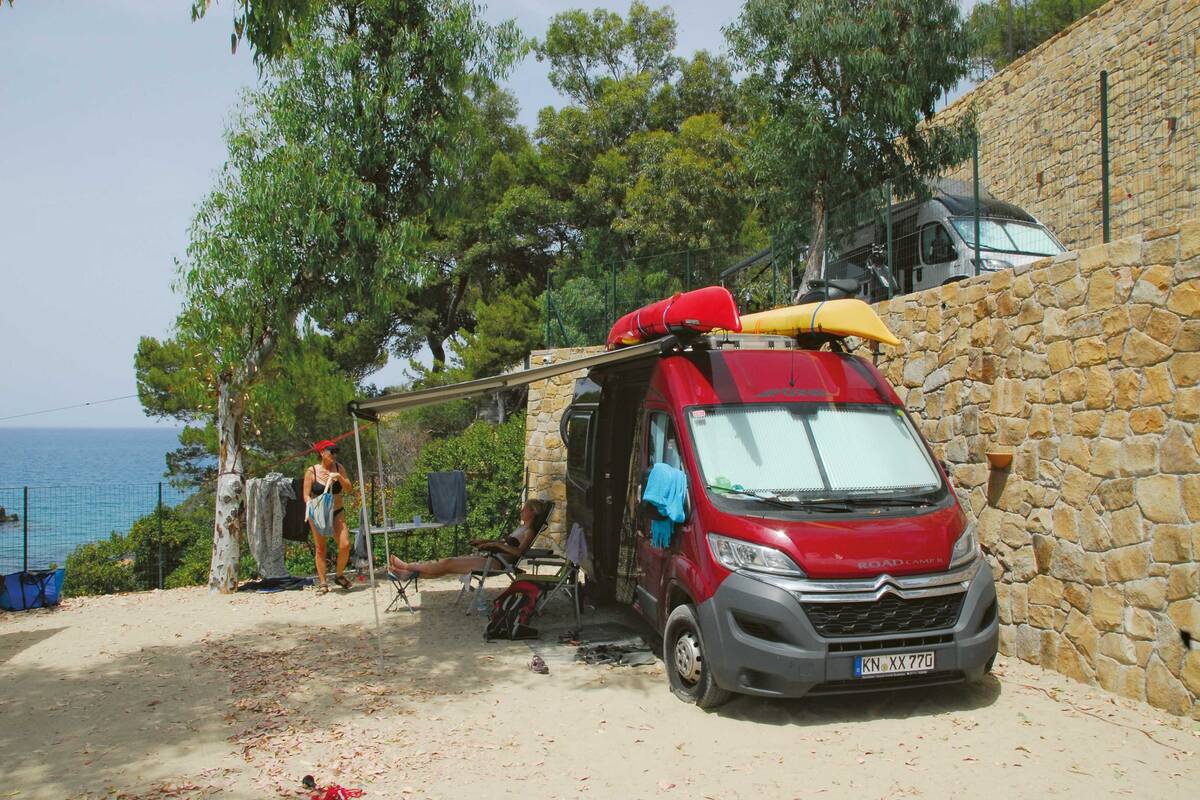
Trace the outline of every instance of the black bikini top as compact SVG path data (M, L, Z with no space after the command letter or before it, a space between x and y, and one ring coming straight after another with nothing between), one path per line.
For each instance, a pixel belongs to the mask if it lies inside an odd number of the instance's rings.
M313 476L313 483L312 488L314 496L324 493L326 488L326 485L318 481L316 475L316 468L312 466ZM335 495L342 493L342 482L338 481L332 488L331 493Z

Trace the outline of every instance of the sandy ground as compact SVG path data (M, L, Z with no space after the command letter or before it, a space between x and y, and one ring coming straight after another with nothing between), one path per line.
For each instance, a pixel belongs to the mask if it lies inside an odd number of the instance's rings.
M601 667L572 663L573 648L552 644L571 619L566 603L551 609L537 647L552 668L548 676L529 671L529 643L484 643L479 619L451 606L458 584L449 580L423 584L416 611L384 614L385 671L379 672L370 593L363 587L318 597L310 591L225 597L194 589L69 601L58 609L0 616L0 798L309 797L299 786L303 775L364 790L367 798L569 797L790 798L963 796L1196 797L1200 791L1200 727L1009 659L999 661L995 678L977 686L783 702L742 697L709 714L680 702L668 692L662 667ZM584 625L612 625L611 615L585 614Z

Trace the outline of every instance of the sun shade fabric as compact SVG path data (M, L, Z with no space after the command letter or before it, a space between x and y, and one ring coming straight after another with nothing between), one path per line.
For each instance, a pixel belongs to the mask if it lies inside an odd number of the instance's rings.
M465 473L461 470L430 472L427 477L429 510L437 522L447 525L455 525L465 521L467 513L467 490Z

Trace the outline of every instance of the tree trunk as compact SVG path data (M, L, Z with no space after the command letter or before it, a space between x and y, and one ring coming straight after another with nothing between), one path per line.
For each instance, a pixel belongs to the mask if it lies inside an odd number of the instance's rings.
M277 344L274 331L268 328L261 333L239 369L222 373L218 379L217 425L218 431L218 473L215 506L213 552L210 564L209 590L229 593L236 590L238 563L242 538L242 505L244 497L244 481L242 451L246 396L266 361L274 354ZM292 318L288 324L295 324Z
M236 386L232 376L227 373L220 377L217 420L219 449L213 544L209 584L210 590L228 593L235 591L242 530L240 510L244 494L244 484L242 454L242 431L241 386Z
M432 334L427 336L427 344L431 353L433 362L432 367L432 372L440 372L445 368L446 356L444 342L445 341Z
M825 199L822 191L818 190L814 198L812 209L813 213L812 234L810 241L809 253L805 270L796 293L795 300L807 291L808 285L811 281L823 279L824 273L826 233Z

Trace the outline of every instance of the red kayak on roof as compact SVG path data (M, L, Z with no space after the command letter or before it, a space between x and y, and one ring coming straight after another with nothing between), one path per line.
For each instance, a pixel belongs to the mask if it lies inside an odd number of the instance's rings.
M701 333L719 329L736 332L741 330L740 317L733 297L723 286L711 286L687 292L677 293L671 297L633 311L617 320L607 339L607 349L611 350L656 339L672 333L690 332Z

